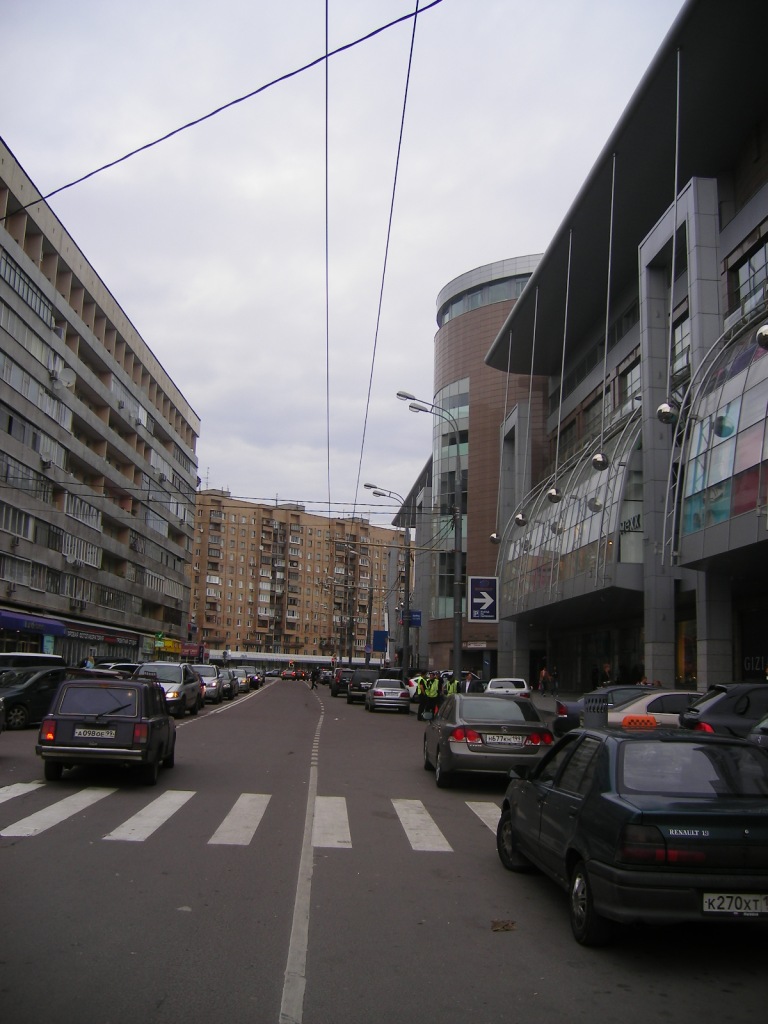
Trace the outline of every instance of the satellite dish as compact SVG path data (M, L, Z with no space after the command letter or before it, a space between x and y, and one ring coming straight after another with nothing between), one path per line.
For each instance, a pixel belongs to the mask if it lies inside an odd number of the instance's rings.
M69 367L64 367L58 375L58 380L64 387L69 388L74 386L76 379L76 374L74 370Z
M65 562L69 565L74 565L74 564L76 560L74 556L70 555L65 555Z

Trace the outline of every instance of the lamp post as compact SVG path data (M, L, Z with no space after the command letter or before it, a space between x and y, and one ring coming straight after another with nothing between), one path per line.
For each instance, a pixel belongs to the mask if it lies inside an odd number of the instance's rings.
M461 497L461 463L459 443L459 428L455 417L440 405L420 399L405 391L397 391L397 398L402 401L408 401L410 410L415 413L426 412L449 423L453 432L455 444L454 494L453 498L454 514L454 570L453 593L453 644L454 648L453 667L454 677L460 684L461 680L462 650L462 520Z
M410 525L407 521L404 534L405 573L403 607L403 625L404 629L402 666L403 672L403 679L406 683L410 677L410 566L411 562L410 555ZM399 493L366 482L363 487L373 491L373 495L380 496L394 497L401 502L401 506L405 507L406 501Z

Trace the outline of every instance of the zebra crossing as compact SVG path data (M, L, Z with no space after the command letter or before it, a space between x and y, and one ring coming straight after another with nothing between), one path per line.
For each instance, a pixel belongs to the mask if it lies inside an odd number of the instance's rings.
M19 819L0 829L0 838L33 838L82 813L117 792L115 788L85 787ZM101 838L106 842L145 842L196 796L194 790L166 790ZM207 845L228 846L249 846L262 822L272 798L270 794L241 793L208 840ZM392 798L391 804L402 832L414 852L452 853L454 849L421 800ZM314 803L312 846L318 849L353 849L353 838L346 797L317 796ZM464 801L460 807L468 810L495 834L500 812L499 806L494 801ZM23 803L25 797L37 792L45 783L29 782L0 787L0 805L16 799Z

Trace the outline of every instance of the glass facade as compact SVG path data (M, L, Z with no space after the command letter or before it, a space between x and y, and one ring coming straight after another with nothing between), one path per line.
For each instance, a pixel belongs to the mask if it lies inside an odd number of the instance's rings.
M685 456L682 526L682 534L690 534L755 509L766 502L766 479L768 475L768 434L766 430L768 353L757 344L753 329L722 352L712 365L691 404L690 419L693 423Z
M453 597L455 526L454 522L457 432L453 423L458 429L458 451L461 468L459 487L463 545L466 545L466 500L468 455L469 379L465 378L452 383L437 393L434 400L436 408L444 410L446 417L436 414L433 418L433 442L434 520L432 542L434 549L432 574L434 582L430 617L434 619L452 618L454 607ZM462 552L462 579L464 576L464 556Z

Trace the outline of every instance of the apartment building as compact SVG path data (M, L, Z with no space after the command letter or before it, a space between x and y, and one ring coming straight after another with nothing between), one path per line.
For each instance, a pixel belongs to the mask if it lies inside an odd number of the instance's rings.
M186 569L193 530L197 472L196 445L200 425L197 415L4 143L0 139L0 649L51 650L74 662L86 656L132 660L180 653L188 619L189 585Z
M403 533L371 524L364 517L332 518L307 512L303 506L292 504L265 505L234 497L226 490L209 489L198 492L190 578L191 588L190 640L207 650L345 658L371 655L375 663L393 657L388 643L374 651L374 640L382 641L396 620L398 602L402 601L405 567Z

